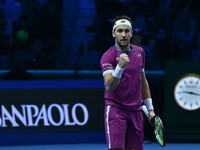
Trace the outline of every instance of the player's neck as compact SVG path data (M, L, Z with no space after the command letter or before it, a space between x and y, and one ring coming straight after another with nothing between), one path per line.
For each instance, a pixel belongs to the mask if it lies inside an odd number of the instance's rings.
M120 46L116 43L115 45L118 51L127 52L131 51L130 43L127 47L126 45L126 47Z

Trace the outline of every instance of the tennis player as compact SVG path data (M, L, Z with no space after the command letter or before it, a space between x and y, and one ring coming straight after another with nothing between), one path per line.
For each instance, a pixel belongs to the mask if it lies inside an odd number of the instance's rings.
M150 92L149 86L146 78L144 69L145 65L145 57L144 50L140 47L130 44L130 41L133 33L132 26L132 19L124 15L115 17L112 21L112 35L115 39L115 45L109 48L103 55L100 62L104 78L105 90L105 130L107 141L108 149L115 150L143 150L143 137L144 133L143 128L143 112L141 106L143 102L142 97L144 100L144 102L147 107L148 111L149 118L151 118L155 115Z

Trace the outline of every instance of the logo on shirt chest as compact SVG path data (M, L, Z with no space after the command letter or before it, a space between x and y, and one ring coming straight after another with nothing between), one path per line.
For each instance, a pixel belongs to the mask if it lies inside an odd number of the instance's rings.
M130 58L129 64L136 64L134 63L137 62L139 63L136 63L137 64L141 63L139 64L142 65L142 54L140 53L138 53L136 54ZM119 61L119 57L116 57L117 64Z

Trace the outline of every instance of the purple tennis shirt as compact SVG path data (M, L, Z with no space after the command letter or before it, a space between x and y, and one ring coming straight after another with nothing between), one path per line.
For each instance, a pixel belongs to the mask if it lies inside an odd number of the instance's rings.
M144 68L145 64L145 55L144 50L140 47L133 45L130 46L132 47L131 51L126 53L127 54L129 58L129 62L126 66L124 70L118 86L114 91L110 92L105 88L105 105L110 105L122 108L128 110L136 111L138 110L142 110L141 104L142 104L141 83L141 73ZM114 70L119 61L119 58L121 54L123 54L124 53L118 50L117 49L115 45L111 47L103 54L103 55L100 62L103 74L103 76L108 73L112 73Z

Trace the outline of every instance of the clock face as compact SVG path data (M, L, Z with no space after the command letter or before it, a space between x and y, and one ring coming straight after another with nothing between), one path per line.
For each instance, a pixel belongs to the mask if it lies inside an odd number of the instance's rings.
M187 74L180 79L175 86L174 91L174 97L177 104L182 108L186 110L187 110L191 111L196 110L200 108L200 77L198 75L194 74Z

